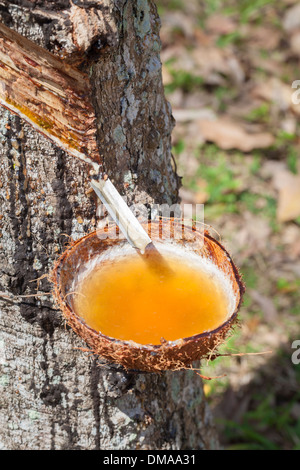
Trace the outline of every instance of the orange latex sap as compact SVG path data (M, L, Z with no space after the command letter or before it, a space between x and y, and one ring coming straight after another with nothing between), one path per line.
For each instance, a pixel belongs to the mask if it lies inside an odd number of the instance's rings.
M160 344L162 339L168 341L189 337L207 331L215 329L223 323L228 316L228 299L220 282L217 282L213 274L172 257L164 257L172 271L172 275L166 275L158 269L154 269L142 258L135 255L114 260L110 263L96 267L77 284L74 300L74 308L76 313L92 328L108 336L122 340L130 340L142 344Z

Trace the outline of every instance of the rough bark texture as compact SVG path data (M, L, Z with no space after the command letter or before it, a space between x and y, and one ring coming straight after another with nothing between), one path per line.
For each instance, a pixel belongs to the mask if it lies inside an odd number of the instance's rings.
M50 292L47 278L37 279L50 271L55 260L70 236L76 239L94 228L96 223L96 202L89 190L89 166L65 153L15 115L1 108L0 133L0 166L2 177L0 183L0 368L0 427L1 449L197 449L218 447L209 411L204 399L200 377L191 371L170 372L161 374L133 374L103 364L79 349L86 346L64 323L50 296L17 297L26 294ZM79 67L90 75L98 119L98 142L107 172L123 194L127 194L130 202L173 202L177 201L178 179L171 165L170 138L173 122L170 109L163 95L161 79L159 24L155 6L151 1L106 0L102 1L36 0L6 1L0 2L0 20L8 26Z

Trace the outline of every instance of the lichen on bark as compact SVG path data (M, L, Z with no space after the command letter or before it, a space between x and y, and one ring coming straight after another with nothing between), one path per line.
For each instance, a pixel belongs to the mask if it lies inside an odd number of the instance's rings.
M89 190L89 165L69 156L19 118L6 110L0 109L0 169L3 176L0 183L0 369L1 406L0 417L0 444L2 449L194 449L217 447L217 441L209 410L203 395L201 379L192 371L167 372L162 374L134 374L100 361L82 350L86 345L67 327L48 293L51 288L46 277L69 237L78 238L96 227L96 200ZM170 107L164 98L159 55L159 19L153 1L107 0L103 1L35 0L2 1L0 5L0 20L6 25L58 55L89 74L97 116L99 148L107 171L121 192L128 195L129 202L177 202L178 178L172 166L171 145L171 132L174 125ZM90 35L77 37L80 12L90 28ZM38 293L39 297L18 297ZM9 299L2 294L9 293Z

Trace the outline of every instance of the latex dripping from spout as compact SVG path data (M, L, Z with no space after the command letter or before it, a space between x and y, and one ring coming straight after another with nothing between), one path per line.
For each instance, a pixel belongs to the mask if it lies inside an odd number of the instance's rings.
M171 270L162 256L157 249L149 236L138 220L130 209L109 178L106 176L91 180L91 185L97 195L106 208L109 214L123 233L130 244L138 250L138 251L149 264L153 268L157 269L162 274L171 274Z

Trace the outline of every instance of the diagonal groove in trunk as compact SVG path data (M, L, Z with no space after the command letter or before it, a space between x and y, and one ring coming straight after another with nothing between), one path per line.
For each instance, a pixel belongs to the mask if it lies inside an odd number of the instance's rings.
M96 121L94 109L91 100L91 87L87 75L67 64L62 60L36 44L0 23L0 103L24 119L69 153L90 163L101 163L96 138Z

